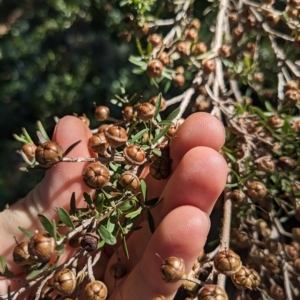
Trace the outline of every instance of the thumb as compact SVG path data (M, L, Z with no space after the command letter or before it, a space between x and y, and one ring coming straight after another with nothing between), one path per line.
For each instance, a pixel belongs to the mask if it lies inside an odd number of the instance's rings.
M46 175L40 183L24 198L13 205L8 209L0 213L0 253L6 257L8 264L12 266L11 271L18 272L17 266L14 270L14 264L12 264L12 253L15 243L14 236L18 242L24 241L24 236L18 228L20 226L31 231L43 228L37 218L37 214L42 214L51 220L56 218L55 208L60 207L64 207L68 209L72 192L75 192L76 204L82 202L82 196L83 192L91 193L91 190L84 183L82 177L82 172L87 163L71 163L61 162L50 169L46 171ZM88 127L78 118L72 116L68 116L63 118L57 123L52 140L60 144L64 150L77 141L81 139L81 143L74 148L68 155L68 157L91 157L92 155L89 151L87 145L88 139L92 134Z

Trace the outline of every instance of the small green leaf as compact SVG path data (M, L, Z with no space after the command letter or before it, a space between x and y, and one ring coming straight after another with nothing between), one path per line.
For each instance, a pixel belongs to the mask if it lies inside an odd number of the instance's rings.
M6 271L7 265L5 257L2 255L0 257L0 261L1 267L4 273Z
M107 228L102 225L100 225L99 229L98 227L98 232L100 236L107 244L111 245L115 245L117 241L115 237L112 234L112 233L107 230Z
M38 213L38 217L43 226L48 233L49 231L49 233L53 238L55 235L55 233L56 231L52 223L46 216L39 214Z
M68 212L63 208L58 208L57 212L60 219L64 224L73 229L75 229L74 225Z
M125 235L121 234L121 237L123 250L125 254L127 259L129 259L129 254L127 246L126 239Z
M132 137L129 141L129 143L133 143L142 137L145 133L149 131L149 129L147 128L145 129L144 129L140 131Z
M42 121L37 121L37 126L39 131L46 141L50 141L50 139L45 130L41 122Z
M76 207L76 203L75 192L73 192L71 196L70 205L70 213L71 215L75 215L77 209Z
M154 119L156 120L157 117L159 113L161 105L162 97L161 93L159 93L159 96L158 94L155 106L155 110Z
M78 141L69 146L66 151L65 151L63 155L64 157L68 155L81 141L81 140Z
M152 152L154 154L159 157L163 156L162 155L162 151L157 149L153 149Z
M166 119L167 120L173 121L179 114L180 112L180 108L178 108L174 110Z
M139 207L138 209L125 215L126 218L131 218L129 219L135 218L135 217L140 215L142 211L142 207Z
M144 68L145 71L147 67L147 63L144 61L142 61L140 57L130 56L129 59L130 62L142 68Z
M147 187L146 183L142 178L140 181L140 186L142 194L143 200L145 202L147 198Z
M147 218L150 230L152 234L154 233L155 229L154 220L149 210L147 210Z
M112 233L114 231L115 227L115 216L111 216L108 220L107 222L107 226L106 227L108 231Z
M160 139L161 138L164 136L169 129L171 125L170 123L170 125L166 125L155 137L152 141L153 144L157 143Z
M32 270L26 277L26 280L31 280L39 275L45 271L48 267L48 263L44 263L46 264L43 264L40 268Z
M22 131L26 140L30 143L34 143L31 138L29 134L25 128L23 126Z
M159 122L158 121L158 125L169 125L173 124L172 121L168 120L163 120Z
M155 197L157 198L153 198L149 200L145 201L145 205L150 206L154 206L158 203L159 199L159 197Z
M87 202L88 205L92 205L93 203L91 196L87 193L83 193L84 198L85 202Z
M233 162L236 162L236 158L234 156L227 152L224 152L227 157Z
M266 109L270 112L274 112L274 108L273 107L269 101L265 101L265 103L264 101Z
M103 210L104 196L101 192L100 194L98 194L96 198L94 203L98 212L101 214Z
M18 227L20 231L28 237L31 238L33 235L34 237L34 234L27 230L22 227L18 226L20 227Z

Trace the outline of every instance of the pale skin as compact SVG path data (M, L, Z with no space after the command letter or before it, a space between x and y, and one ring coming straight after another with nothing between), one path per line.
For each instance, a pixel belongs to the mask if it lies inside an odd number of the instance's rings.
M187 274L205 244L210 225L209 216L217 199L224 187L227 175L227 165L223 157L218 153L223 145L225 137L223 125L214 117L205 113L195 113L187 118L183 125L177 130L176 137L171 141L172 174L168 179L160 181L155 180L150 176L146 176L149 198L163 197L163 201L152 211L156 228L155 233L151 234L147 222L142 222L142 229L133 233L127 241L130 259L125 258L121 246L118 252L121 259L128 269L128 275L118 281L116 288L115 280L109 273L109 266L118 260L111 248L102 253L101 262L95 271L95 276L106 283L109 290L110 300L147 299L151 300L155 296L164 295L166 299L171 300L182 282L172 283L166 283L161 279L160 266L162 261L157 255L164 259L170 256L181 257L185 262ZM62 207L68 209L71 193L75 192L77 200L77 206L83 205L82 192L92 192L84 183L82 179L82 173L85 163L60 163L47 171L43 180L24 198L8 209L0 213L0 254L6 257L11 270L16 274L22 275L23 267L17 266L12 262L12 253L16 244L14 237L20 242L26 239L17 227L20 226L31 231L42 229L37 218L37 214L44 214L50 219L56 218L55 208ZM91 132L83 122L75 117L67 116L60 120L56 127L52 140L56 141L65 149L73 143L80 139L81 143L67 156L71 157L89 157L93 154L87 149L87 140L91 136ZM0 279L0 295L6 294L8 285L12 285L12 290L16 287L16 283ZM68 258L74 254L74 250L67 249L62 261Z

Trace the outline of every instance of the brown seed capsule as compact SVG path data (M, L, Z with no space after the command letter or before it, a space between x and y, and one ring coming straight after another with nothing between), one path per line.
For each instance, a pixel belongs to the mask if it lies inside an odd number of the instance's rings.
M30 264L30 255L28 251L28 242L26 241L24 241L20 243L14 248L13 255L13 261L17 264L21 265L25 265Z
M277 116L273 116L269 118L267 124L268 122L268 125L275 129L277 129L283 127L284 123L284 120L280 118Z
M167 104L166 100L162 97L161 98L160 111L164 111L166 109L167 105ZM157 101L158 97L159 96L155 96L151 98L149 102L154 106L156 106Z
M298 259L295 259L293 263L294 269L297 274L300 274L300 258L296 258Z
M294 246L290 245L286 245L285 244L284 249L287 259L293 261L299 257L299 253L297 249Z
M198 31L194 28L189 28L191 29L187 29L185 32L185 36L188 41L195 42L198 40Z
M125 144L128 138L127 135L126 131L123 127L119 126L111 126L105 131L105 135L106 139L111 147L116 148Z
M218 52L221 57L226 58L231 56L231 47L228 45L222 45L219 49L219 51Z
M173 83L175 87L182 87L185 83L185 79L184 75L180 74L176 74L178 75L173 76Z
M138 34L143 35L141 36L147 35L149 31L149 27L147 23L143 23L145 24L138 24L136 28Z
M265 17L265 21L267 22L269 26L273 27L276 26L280 19L280 15L277 15L273 13L268 13Z
M123 278L127 273L127 269L125 265L124 264L120 262L117 262L111 265L109 270L111 275L117 280Z
M272 158L272 156L268 156L268 155L259 158L255 160L255 164L257 165L258 170L266 172L274 172L275 168L275 163Z
M64 268L55 274L53 278L53 287L57 293L63 296L67 296L73 293L76 287L76 279L75 275L70 269L66 268Z
M119 181L120 186L126 190L133 191L139 188L140 184L140 181L138 177L133 173L129 171L125 171L120 177Z
M295 168L297 165L298 164L296 160L292 158L284 156L283 156L279 158L279 165L284 168L291 169Z
M300 100L300 94L298 90L287 90L284 95L284 101L288 104L292 105L296 105Z
M53 237L47 232L37 232L35 235L30 238L28 245L28 251L32 260L39 262L48 262L51 258L55 251L55 241Z
M134 118L135 115L134 110L132 106L125 106L123 110L122 109L122 114L123 120L127 122L131 122Z
M145 103L140 104L137 109L137 117L143 121L147 121L152 119L154 117L155 111L155 106L153 105L149 102L145 102Z
M182 56L184 56L188 55L189 51L189 47L187 43L185 42L179 42L176 47L177 52Z
M154 178L158 180L165 179L170 175L171 171L171 166L170 162L165 160L161 158L158 158L153 161L150 166L150 173Z
M201 42L198 43L192 47L192 51L193 55L199 55L203 54L207 52L207 47L205 43Z
M249 269L244 266L242 266L240 270L238 272L231 276L232 281L237 288L242 289L248 289L252 290L256 288L260 285L260 282L261 280L259 275L255 270Z
M262 265L270 271L276 273L280 270L278 267L279 263L277 258L274 254L270 253L264 256L262 260Z
M244 31L243 27L239 26L238 26L234 28L232 32L232 34L234 42L236 42L240 41L243 35Z
M294 227L291 232L292 234L292 239L297 242L300 242L300 227Z
M163 65L161 61L159 60L153 60L148 63L146 71L147 75L151 78L156 78L161 76L163 71Z
M175 257L168 257L161 266L161 270L163 277L164 282L172 283L176 282L182 279L182 278L185 274L185 265L183 259Z
M85 296L86 300L104 300L107 298L108 292L106 285L101 281L93 281L89 283L88 283L85 288Z
M237 13L231 13L228 15L229 21L229 22L231 25L236 24L238 20L238 16Z
M279 242L275 239L268 238L265 243L265 245L266 249L267 249L272 253L276 255L280 254L281 250L282 252L283 247L282 243Z
M149 37L149 42L151 43L152 47L157 47L161 45L162 45L162 38L159 34L153 33L155 34L151 34Z
M179 126L176 124L177 125L173 124L169 127L169 128L167 132L166 131L166 136L170 139L171 139L175 136L177 129L178 131Z
M36 148L35 153L35 157L37 162L43 167L51 167L53 166L62 160L63 156L63 150L61 146L57 143L55 142L49 141L44 143L43 143Z
M168 65L170 63L170 59L169 55L165 52L164 51L162 52L158 55L158 59L164 64L162 65L166 65L164 66Z
M214 265L217 271L221 273L229 276L234 274L239 271L242 265L242 263L239 255L238 255L234 252L231 250L226 249L221 251L215 256L214 261Z
M222 288L217 285L210 284L206 284L203 288L200 289L198 296L198 300L214 300L212 299L221 300L228 300L227 294L226 293Z
M297 82L293 81L289 81L285 84L284 88L284 92L288 91L289 90L296 90L296 91L298 90L298 86Z
M78 235L77 235L71 238L68 242L69 246L73 248L77 248L80 247L81 239L82 239L82 235L80 234Z
M263 83L265 79L264 76L265 75L261 72L255 72L253 75L253 80L258 83Z
M23 145L21 149L25 155L28 159L30 161L32 161L35 157L36 145L32 143L27 143Z
M283 288L278 285L275 284L270 287L270 296L275 300L285 300L287 299L284 291Z
M239 248L244 249L250 247L252 245L251 240L248 235L247 232L243 231L239 231L235 236L236 240L236 244Z
M139 166L144 164L145 163L146 155L145 151L139 146L137 145L129 145L124 148L123 153L124 157L126 162L131 165L135 165Z
M264 184L258 181L254 181L250 183L249 182L247 190L247 194L251 199L255 201L260 200L266 195L267 191L267 190Z
M107 185L109 181L110 177L109 171L104 165L99 162L95 162L90 164L84 169L83 174L83 178L85 183L90 187L94 189L100 189Z
M94 114L97 121L105 121L109 116L110 112L108 107L106 106L97 106L95 109L95 110Z
M207 59L202 61L202 67L203 71L205 74L209 74L215 71L215 61L212 59Z
M107 124L103 124L99 126L98 129L98 133L104 133L108 128L112 126L113 125Z
M253 14L249 14L247 17L246 23L246 27L247 29L251 29L255 27L257 23L256 17Z
M89 138L88 143L88 148L93 151L102 155L105 155L108 147L109 145L107 141L104 133L96 133Z
M100 237L95 233L90 232L86 232L88 233L85 233L81 240L80 244L82 248L83 249L88 252L92 252L96 250L97 250Z
M240 190L236 189L232 191L230 197L232 201L236 204L241 204L245 202L246 200L246 195Z
M201 26L201 23L199 19L195 18L192 20L191 19L191 23L190 21L189 27L194 28L199 30Z
M89 128L90 122L90 121L86 116L84 113L82 116L78 116L79 119L82 120Z

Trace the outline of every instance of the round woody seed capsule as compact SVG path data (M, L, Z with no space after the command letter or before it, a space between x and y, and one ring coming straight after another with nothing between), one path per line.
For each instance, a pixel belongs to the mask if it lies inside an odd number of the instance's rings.
M226 249L221 251L215 256L214 261L214 265L217 271L228 276L232 275L239 271L242 266L242 262L239 255L238 255L234 252L231 250Z
M259 200L263 198L266 194L267 192L266 188L264 184L258 181L254 181L250 183L249 182L247 190L247 194L251 199L255 201L255 200Z
M97 106L95 109L95 110L94 114L97 121L105 121L109 116L110 112L108 107L106 106Z
M22 265L26 265L30 263L30 255L28 251L28 242L26 241L24 241L20 243L14 248L13 255L13 261L17 264Z
M236 189L232 191L230 197L232 201L236 204L241 204L245 202L246 200L246 196L243 191Z
M125 171L121 176L119 180L119 184L122 185L120 186L126 190L133 191L140 187L140 181L138 177L133 173L129 171Z
M58 294L65 296L67 296L73 293L76 287L76 279L75 275L70 269L66 268L64 268L54 275L53 282L53 287Z
M169 55L165 52L164 51L162 52L158 55L159 60L164 64L162 65L168 65L170 63L170 59Z
M85 183L90 187L94 189L100 189L104 187L109 182L110 176L109 171L104 165L99 162L95 162L90 164L84 169L83 174L83 178Z
M200 290L198 296L198 300L210 300L214 299L219 300L228 300L227 294L226 293L222 288L217 285L209 284L207 284Z
M137 117L143 121L147 121L152 119L154 117L155 111L155 106L149 102L145 102L145 103L140 104L137 109Z
M260 285L260 280L261 282L260 276L255 270L249 269L244 266L242 266L240 270L238 272L231 276L232 281L237 288L242 289L248 289L252 290L256 288Z
M90 121L86 116L84 113L82 116L78 116L79 119L82 120L89 128L90 122Z
M152 47L156 47L161 45L162 43L162 37L158 34L154 34L156 33L152 34L149 37L149 42L151 43Z
M151 163L150 168L150 173L154 178L158 180L165 179L170 175L171 171L171 163L161 158L157 158Z
M111 275L117 280L122 278L127 274L127 270L125 265L124 264L120 262L115 262L117 263L112 264L109 270Z
M62 160L63 156L63 150L61 146L57 143L52 141L48 141L48 142L43 143L36 148L35 153L35 157L37 162L43 167L49 167L53 166Z
M126 131L123 127L119 126L111 126L105 131L105 135L106 139L111 147L116 148L126 143L127 139L128 139Z
M161 61L159 60L153 60L148 63L146 71L147 75L151 78L156 78L161 76L163 71L163 65Z
M134 110L132 106L125 106L123 110L122 109L122 114L123 120L127 122L131 122L134 118L135 114L134 115Z
M82 248L83 249L88 252L91 252L97 250L98 246L99 239L100 239L98 235L96 233L88 232L86 233L85 233L81 240L80 244Z
M161 270L163 277L164 282L172 283L176 282L182 279L182 278L185 274L185 265L183 259L175 257L168 257L161 266Z
M144 164L145 162L146 154L145 152L140 146L136 145L129 145L124 148L123 153L125 160L128 164L133 165L139 166Z
M47 232L37 232L35 235L30 238L28 245L28 251L32 260L39 262L48 262L51 258L55 251L55 242L54 238L50 236L51 235Z
M105 135L102 131L102 133L97 133L91 136L88 141L88 148L93 151L102 155L104 155L105 154L108 147L108 143L106 139Z
M32 161L35 156L35 152L37 147L36 146L35 144L31 143L27 143L23 145L21 149L28 159L30 161Z
M107 298L108 292L106 285L101 281L92 281L86 285L84 293L85 293L85 299L88 300L104 300Z
M273 299L278 300L285 300L287 299L284 291L283 288L276 284L270 287L270 295Z
M160 111L164 111L166 109L167 105L167 104L166 100L162 97L161 96ZM151 98L149 102L154 106L156 106L157 101L158 97L159 96L155 96Z

